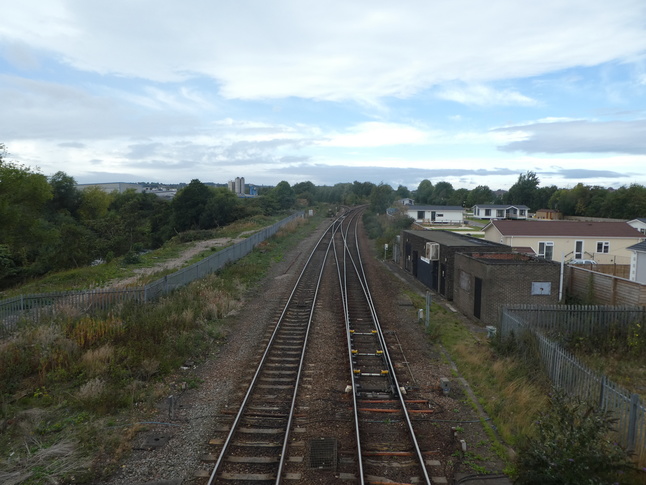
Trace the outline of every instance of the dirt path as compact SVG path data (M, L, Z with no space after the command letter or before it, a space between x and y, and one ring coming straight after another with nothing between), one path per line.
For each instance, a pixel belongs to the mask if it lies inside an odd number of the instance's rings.
M175 269L179 269L188 261L198 254L215 247L222 247L237 243L243 240L246 235L256 232L256 230L243 232L235 238L224 237L194 242L192 246L183 250L180 255L174 258L166 260L145 268L137 268L133 270L133 275L126 278L115 280L108 284L106 288L119 288L135 286L142 277L162 271Z

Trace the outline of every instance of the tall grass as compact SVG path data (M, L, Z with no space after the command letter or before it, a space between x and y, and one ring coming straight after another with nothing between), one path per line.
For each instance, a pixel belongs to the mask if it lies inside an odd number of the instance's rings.
M33 483L60 482L75 477L75 483L91 483L108 471L89 467L86 459L99 454L116 456L128 448L122 442L128 435L123 428L106 428L106 422L135 422L140 414L153 411L156 400L170 392L166 379L188 360L201 362L215 346L223 342L227 333L230 315L240 308L246 292L262 279L271 263L283 258L285 252L321 222L321 217L292 224L241 260L151 303L144 304L126 303L101 314L88 314L65 308L46 324L37 327L27 326L8 340L0 341L0 424L7 428L0 436L0 468ZM84 451L82 455L70 452L78 465L54 470L54 464L29 459L36 448L51 449L64 443L79 443ZM24 442L34 436L39 444L25 448ZM252 231L263 218L243 226ZM183 373L180 378L191 379L190 373ZM2 460L9 456L13 457L10 463Z

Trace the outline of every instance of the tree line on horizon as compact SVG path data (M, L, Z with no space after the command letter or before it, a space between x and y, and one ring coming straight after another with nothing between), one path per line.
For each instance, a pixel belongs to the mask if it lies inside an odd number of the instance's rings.
M180 189L172 200L165 200L149 192L137 193L133 191L107 193L96 187L79 189L74 178L61 171L49 177L20 163L8 161L4 145L0 143L0 290L28 278L55 271L88 265L97 260L107 261L133 252L161 247L168 240L187 231L211 230L248 217L277 215L294 209L314 206L318 204L349 205L368 204L372 212L382 214L399 199L413 198L416 204L472 206L476 204L510 203L528 205L532 211L542 208L558 209L566 215L575 215L629 219L646 216L646 188L636 184L614 190L580 184L571 189L560 189L555 186L539 188L539 179L533 171L520 175L518 181L507 192L493 191L486 186L479 186L474 189L454 189L449 182L441 181L434 184L424 179L413 192L401 185L394 189L388 184L367 182L339 183L332 186L317 186L308 180L292 185L283 180L274 187L263 187L258 197L240 198L226 188L209 186L195 179Z

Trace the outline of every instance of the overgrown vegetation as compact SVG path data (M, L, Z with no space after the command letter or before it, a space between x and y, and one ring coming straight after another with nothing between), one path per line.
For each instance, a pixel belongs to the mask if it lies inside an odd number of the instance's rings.
M596 485L637 483L636 470L626 451L610 439L616 421L609 412L603 412L579 400L570 398L557 391L551 397L549 409L541 412L536 422L536 432L520 442L516 465L517 481L518 485L579 485L583 483Z
M105 314L89 315L72 308L58 313L49 324L25 328L11 338L0 342L0 430L0 483L91 483L107 473L127 447L126 441L149 414L155 412L155 405L161 398L178 392L180 388L194 386L197 382L190 372L184 372L178 379L174 372L186 361L198 362L225 340L229 330L227 316L240 306L244 293L265 275L270 262L280 260L288 249L321 221L321 217L299 219L289 224L242 260L172 293L156 302L143 305L125 304Z
M540 369L536 344L530 335L526 335L521 343L514 337L507 339L487 338L485 331L473 331L464 320L443 306L433 303L427 333L432 340L441 344L456 364L461 376L467 380L478 396L479 402L493 422L494 428L483 422L500 457L508 463L506 472L518 479L518 483L529 484L577 485L582 483L601 484L644 484L644 477L634 467L628 454L611 440L614 422L608 414L600 412L580 401L569 401L559 394L553 394L550 382ZM425 308L424 298L414 292L408 292L415 308ZM499 437L519 453L515 459L511 458Z

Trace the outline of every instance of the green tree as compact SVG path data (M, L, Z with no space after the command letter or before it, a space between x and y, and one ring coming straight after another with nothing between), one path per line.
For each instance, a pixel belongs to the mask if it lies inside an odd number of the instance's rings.
M46 205L52 197L52 191L45 176L19 164L6 161L5 147L2 147L0 161L0 244L5 245L15 266L27 269L35 260L40 249L49 243L48 237L50 233L42 230L44 225L44 213Z
M177 233L191 229L200 229L200 220L209 200L214 194L210 188L197 179L193 179L186 187L178 191L171 204L172 212L172 224Z
M238 204L238 197L232 192L225 188L215 188L213 191L213 196L208 199L206 206L199 222L202 229L207 229L214 228L226 225L234 221L239 217Z
M416 204L428 204L432 203L433 193L433 184L429 180L425 179L420 182L416 191L415 196L415 200Z
M454 189L451 183L442 181L436 184L433 190L433 194L430 203L437 205L447 205L451 199L454 193Z
M388 207L392 204L395 199L395 193L390 185L381 183L373 188L370 197L370 209L374 212L378 214L384 213Z
M466 202L470 192L467 188L461 188L453 191L447 202L447 205L461 206L464 207L466 206Z
M488 186L484 185L480 185L470 191L465 204L469 207L479 204L492 204L494 200L494 195L492 191Z
M65 211L71 215L76 216L82 200L82 194L77 188L77 184L73 177L69 176L62 171L58 171L54 175L50 177L49 181L52 191L52 198L49 202L51 212L55 213Z
M310 181L302 182L296 184L292 187L294 191L295 195L297 199L302 199L307 201L307 205L311 205L315 203L317 190L316 186Z
M296 197L294 191L288 182L284 181L280 181L270 192L267 197L271 200L277 209L282 210L286 210L291 208L295 205Z
M396 190L396 197L399 199L410 198L411 196L410 190L406 187L400 184Z
M89 224L106 216L113 197L109 194L97 187L89 187L81 192L81 203L80 201L78 212L80 220L86 224Z
M526 205L533 211L540 209L541 207L533 206L537 189L540 181L535 173L531 171L527 171L526 174L521 174L515 184L511 186L507 194L506 199L507 203L512 204L521 204Z

